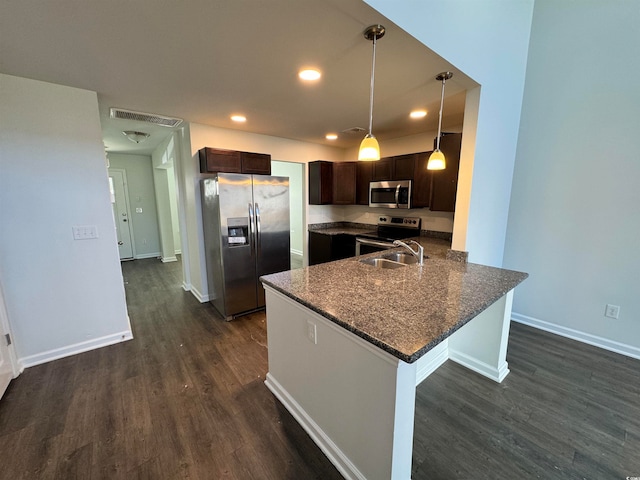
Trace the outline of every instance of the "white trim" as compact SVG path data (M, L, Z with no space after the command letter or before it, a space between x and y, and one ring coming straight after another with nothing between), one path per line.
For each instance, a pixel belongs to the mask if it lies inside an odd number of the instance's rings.
M174 254L177 255L181 255L181 249L178 249L174 251Z
M640 348L580 331L517 313L512 313L511 317L513 321L568 338L597 347L623 355L638 359L640 359Z
M416 361L416 366L416 387L445 362L449 358L448 339L447 338Z
M30 367L62 358L107 346L133 339L133 335L131 330L127 330L122 332L113 334L79 343L51 350L26 357L19 358L19 360L23 368Z
M183 281L182 286L183 290L187 292L191 291L192 287L191 285Z
M290 250L290 254L299 256L303 256L303 252L300 250L295 249L291 248Z
M162 263L178 262L177 261L177 257L173 256L169 257L162 257L161 259Z
M502 382L509 372L508 366L507 362L502 362L500 366L497 368L461 352L449 349L449 359L498 383Z
M192 285L190 285L190 289L186 291L190 291L200 303L205 303L210 301L209 295L203 295L202 293L197 290L197 288ZM185 288L185 284L183 282L183 288Z
M265 384L304 429L312 439L316 443L331 462L335 466L345 479L350 480L366 480L366 478L340 449L307 413L269 372L266 376Z
M161 254L160 252L157 252L153 253L149 253L136 255L136 256L133 258L138 259L159 258Z

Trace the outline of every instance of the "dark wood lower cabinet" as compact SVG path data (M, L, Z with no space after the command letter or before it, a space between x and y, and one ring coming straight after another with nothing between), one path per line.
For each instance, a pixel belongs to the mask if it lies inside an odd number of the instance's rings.
M346 234L330 235L311 231L309 234L309 265L314 265L342 259L355 256L355 236Z

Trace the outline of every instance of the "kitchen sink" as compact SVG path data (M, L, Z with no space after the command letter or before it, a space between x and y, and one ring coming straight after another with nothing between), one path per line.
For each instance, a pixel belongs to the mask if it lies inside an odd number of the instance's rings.
M406 265L405 263L401 263L384 258L365 258L367 259L358 260L362 263L373 266L377 268L388 269L392 269L405 267Z
M397 253L393 253L382 255L380 258L407 265L408 264L414 264L418 262L418 259L412 255L399 252L395 252Z

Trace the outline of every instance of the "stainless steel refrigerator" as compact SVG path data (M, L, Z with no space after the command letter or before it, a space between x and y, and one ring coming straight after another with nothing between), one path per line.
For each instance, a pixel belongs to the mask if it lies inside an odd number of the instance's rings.
M290 269L289 177L219 173L216 177L202 180L202 210L209 298L214 307L226 320L265 307L264 289L259 281L260 276Z

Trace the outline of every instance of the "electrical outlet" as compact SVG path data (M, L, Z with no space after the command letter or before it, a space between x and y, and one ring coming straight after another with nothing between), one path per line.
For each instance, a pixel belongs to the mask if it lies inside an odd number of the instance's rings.
M307 321L307 336L310 341L314 344L317 344L317 333L316 324L311 321Z
M620 306L609 304L607 304L606 307L605 312L605 316L609 318L616 319L620 318L619 317L620 310Z

